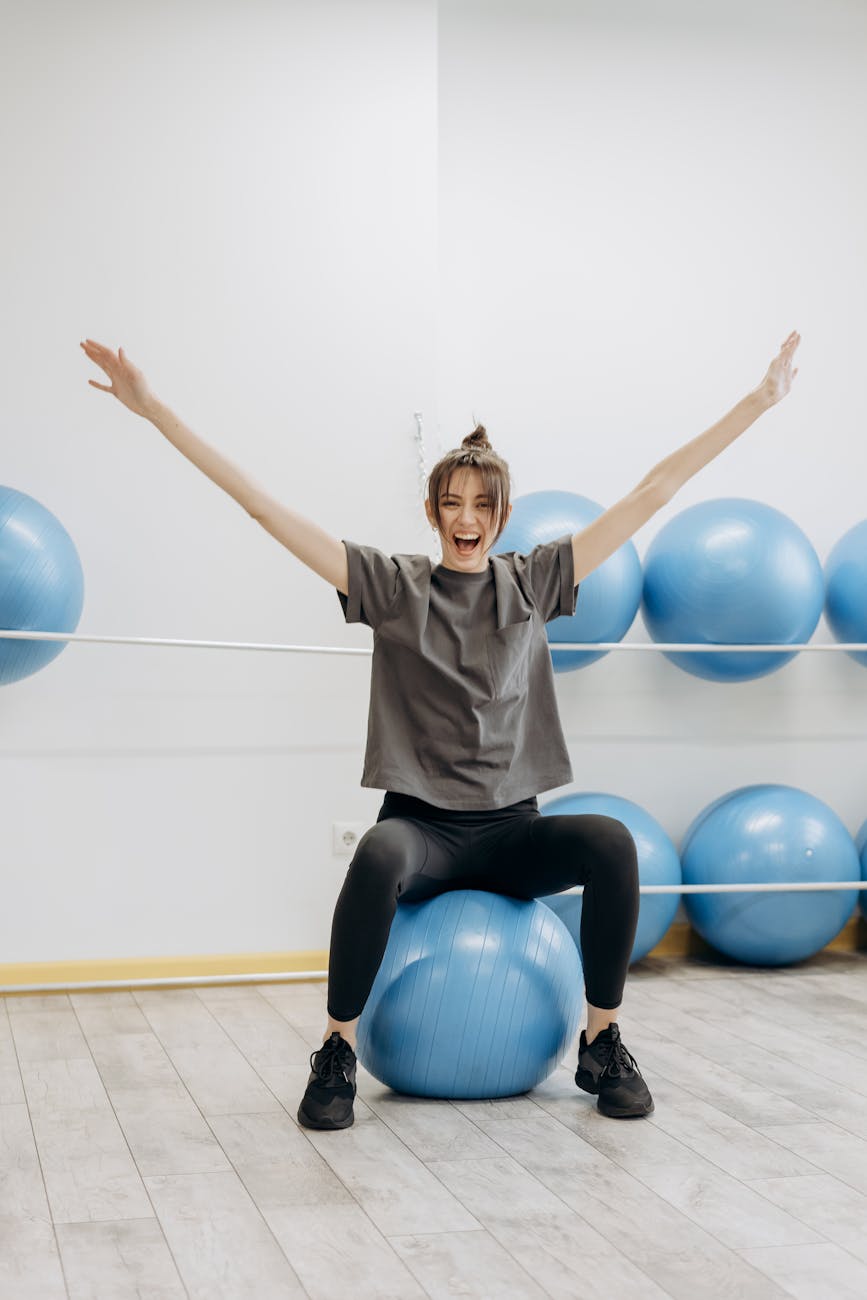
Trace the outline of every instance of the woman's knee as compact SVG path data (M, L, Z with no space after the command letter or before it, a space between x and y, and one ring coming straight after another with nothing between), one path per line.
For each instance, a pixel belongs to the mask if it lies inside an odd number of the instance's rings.
M597 850L600 864L608 876L615 875L628 885L638 887L638 866L637 849L633 835L625 824L616 818L599 815L597 819L600 824L598 833Z
M355 882L377 892L397 893L401 882L406 876L420 869L419 856L423 864L425 853L424 839L419 829L410 823L395 818L374 824L361 837L347 873L347 884Z
M580 883L588 884L592 881L604 881L606 885L620 885L631 890L636 889L638 884L638 871L637 850L633 836L624 823L615 818L600 814L568 814L563 817L570 842L570 856L579 866Z
M537 819L534 826L538 839L537 848L543 857L555 861L564 881L586 885L603 880L606 885L621 886L634 892L638 886L638 862L635 842L629 829L618 819L603 814L584 813L554 815Z

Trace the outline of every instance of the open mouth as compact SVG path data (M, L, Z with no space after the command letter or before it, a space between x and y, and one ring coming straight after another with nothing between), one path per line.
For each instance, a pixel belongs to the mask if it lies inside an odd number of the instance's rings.
M478 546L480 542L480 535L473 535L475 536L465 538L456 536L454 540L457 551L464 555L472 554Z

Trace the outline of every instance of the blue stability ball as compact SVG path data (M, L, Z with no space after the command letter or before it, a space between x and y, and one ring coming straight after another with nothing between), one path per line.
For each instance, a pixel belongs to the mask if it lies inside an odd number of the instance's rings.
M82 567L73 541L54 515L30 496L0 485L0 630L26 630L60 632L74 632L82 611L84 586ZM0 639L0 685L17 681L33 674L57 657L65 646L64 642Z
M641 597L641 564L634 546L628 541L581 583L575 614L554 619L547 626L548 641L554 648L558 642L614 642L622 640L636 617ZM524 555L538 545L581 530L604 512L604 507L585 497L570 492L550 490L527 494L514 500L511 519L495 545L494 553L517 552ZM606 652L563 651L552 648L553 670L560 672L584 666L602 657Z
M679 513L659 531L646 553L644 567L643 616L651 638L656 642L686 642L716 644L789 643L807 642L822 612L824 585L820 562L808 539L798 527L780 511L757 501L729 498L702 502ZM738 681L766 676L790 660L795 653L726 653L669 652L665 656L684 670L711 681Z
M743 787L717 799L694 820L687 831L681 851L684 884L826 881L858 881L860 874L859 856L851 836L833 810L813 795L790 786L766 784ZM713 947L737 960L759 966L777 966L802 960L821 950L839 933L856 905L857 891L841 890L824 892L685 894L684 901L691 924Z
M599 814L615 818L624 824L632 835L636 845L639 869L639 882L643 885L679 885L681 881L681 865L675 846L661 825L643 808L629 800L605 793L580 793L563 796L546 803L540 809L543 815L570 814ZM679 894L642 896L636 935L630 959L630 965L648 954L663 938L673 921L680 898ZM542 901L559 915L566 925L580 951L580 928L583 896L572 894L545 896Z
M553 1071L577 1032L583 987L578 953L563 923L543 904L474 890L458 890L415 904L399 903L392 925L386 951L358 1027L358 1056L367 1071L394 1090L413 1095L446 1098L489 1098L519 1094L537 1085Z
M838 541L827 558L825 568L826 591L825 614L833 635L840 642L867 642L867 519L851 529ZM867 665L867 652L848 652L851 658L863 665Z
M865 821L858 833L856 839L856 849L860 856L861 880L867 882L867 821ZM867 918L867 890L860 890L860 909L863 915Z

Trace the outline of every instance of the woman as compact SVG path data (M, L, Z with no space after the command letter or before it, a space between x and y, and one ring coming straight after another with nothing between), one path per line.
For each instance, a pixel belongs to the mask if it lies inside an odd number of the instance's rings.
M347 622L363 622L375 631L368 734L362 785L387 791L376 822L359 841L334 912L329 963L328 1022L322 1048L311 1056L311 1075L297 1115L301 1125L322 1129L346 1128L354 1121L356 1026L383 954L398 898L417 901L450 889L477 888L529 899L584 884L581 938L588 1023L580 1035L576 1084L598 1097L598 1110L614 1118L645 1116L654 1104L635 1060L623 1044L617 1022L638 916L638 875L634 842L623 823L597 814L541 816L535 795L573 780L554 697L553 673L543 624L574 609L578 585L675 495L679 488L790 390L799 335L792 331L759 384L720 421L656 465L631 492L582 530L536 547L528 554L490 555L511 512L509 472L480 426L433 468L425 511L441 542L443 561L435 567L425 555L393 555L333 537L279 503L195 434L150 392L144 377L125 357L89 339L80 346L112 382L88 381L155 425L163 435L290 551L336 588Z

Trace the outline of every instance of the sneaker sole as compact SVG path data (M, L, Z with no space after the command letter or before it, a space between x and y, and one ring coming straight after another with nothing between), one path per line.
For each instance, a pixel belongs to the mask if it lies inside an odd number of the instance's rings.
M297 1112L298 1123L307 1128L325 1131L346 1129L354 1124L354 1113L350 1112L346 1119L342 1121L317 1120L307 1114L302 1105Z
M606 1117L619 1118L640 1118L651 1114L655 1108L652 1099L649 1106L641 1109L627 1108L620 1108L607 1105L603 1106L601 1096L596 1108Z
M655 1108L652 1098L649 1106L645 1108L627 1108L614 1106L609 1103L603 1104L603 1100L600 1096L597 1107L600 1112L607 1117L618 1118L639 1118L651 1114ZM590 1073L579 1069L575 1076L575 1081L578 1087L592 1095L599 1095L599 1087Z

